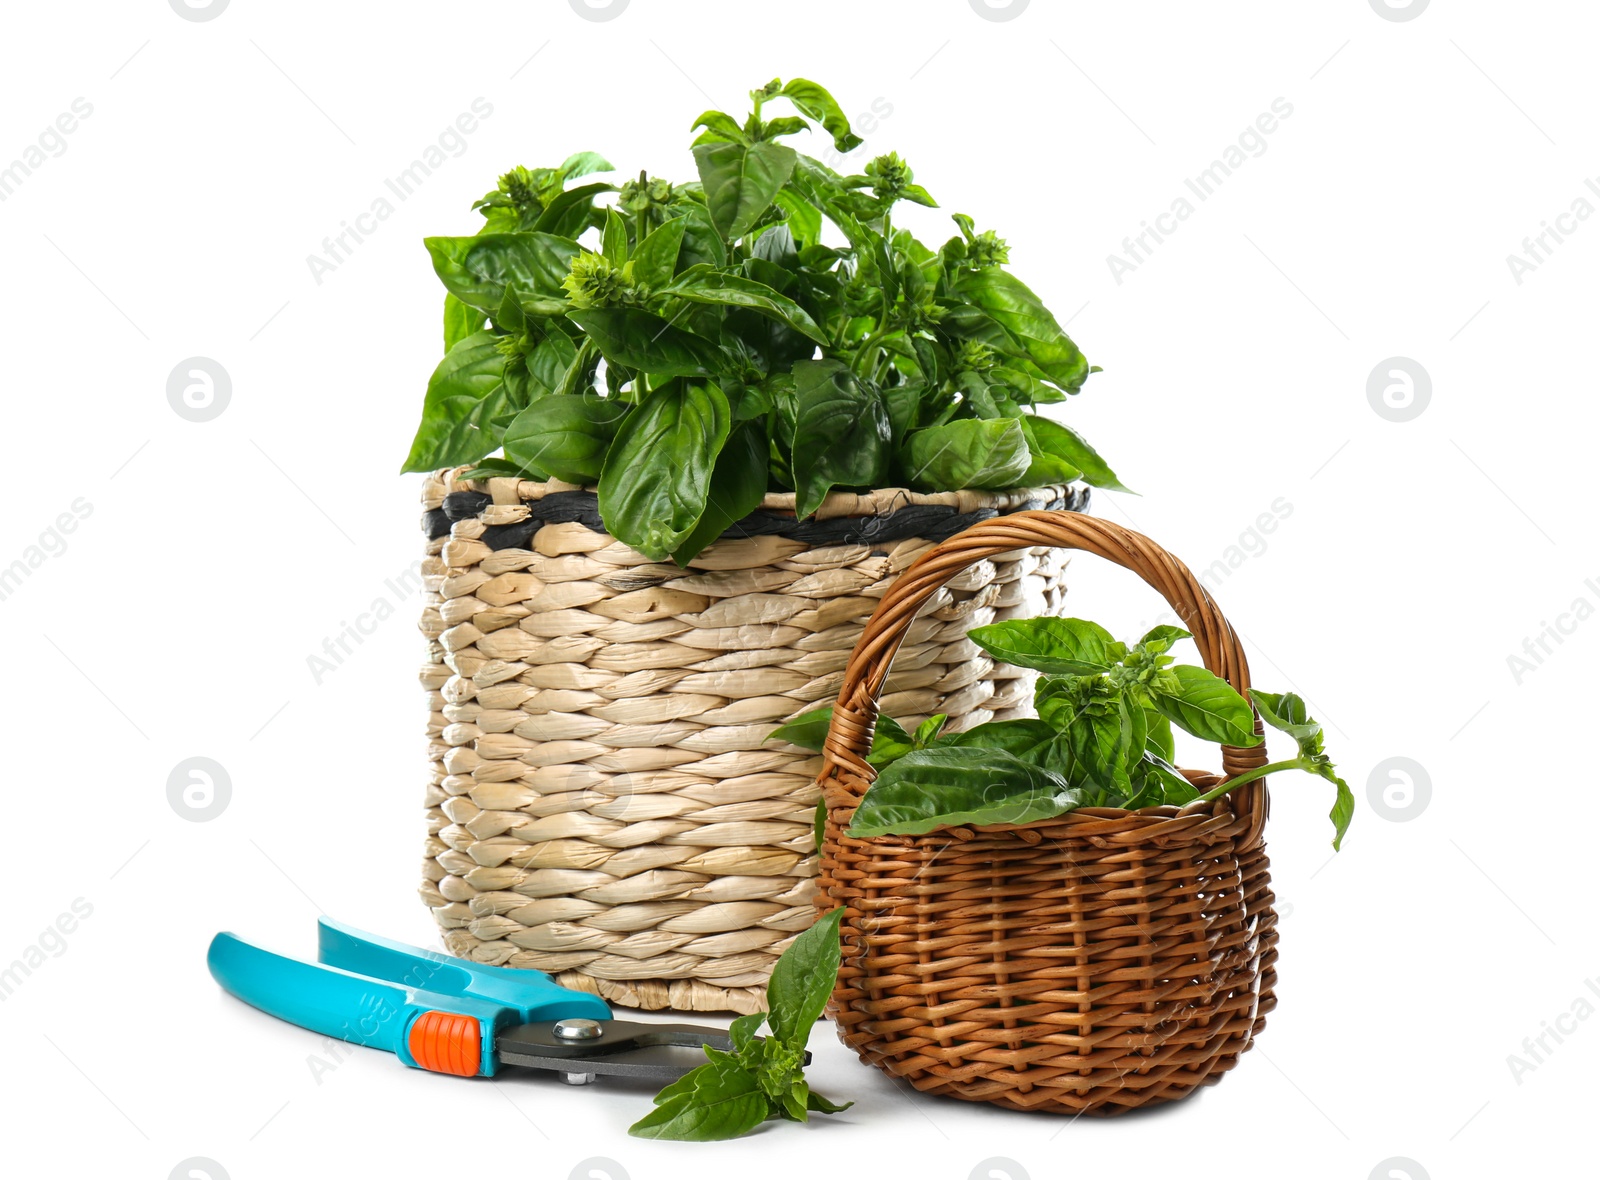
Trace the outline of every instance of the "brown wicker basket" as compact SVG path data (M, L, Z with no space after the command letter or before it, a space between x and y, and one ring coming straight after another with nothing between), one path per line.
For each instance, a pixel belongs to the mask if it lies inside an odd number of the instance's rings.
M885 594L847 665L819 778L829 810L816 900L821 912L843 905L843 962L830 1008L842 1040L865 1060L927 1092L1024 1110L1108 1114L1183 1097L1235 1066L1273 1007L1277 933L1263 835L1268 805L1264 779L1210 803L1140 809L1083 809L1041 823L941 829L925 835L852 839L842 834L874 774L866 761L882 688L905 633L929 596L970 564L1036 545L1082 549L1130 569L1164 596L1193 635L1206 666L1245 694L1250 686L1246 661L1234 631L1187 567L1148 539L1104 520L1064 513L1028 511L978 524L921 555ZM1222 749L1225 777L1265 764L1264 747ZM1199 787L1221 783L1218 776L1185 771Z
M829 699L838 691L851 650L878 599L917 556L976 520L1028 507L1083 503L1081 488L927 494L892 491L830 495L813 520L795 520L792 494L776 495L684 569L652 561L604 532L593 493L572 485L503 479L472 482L441 471L424 488L429 659L421 674L431 708L427 841L421 890L452 952L478 961L553 972L561 982L634 1008L748 1012L760 1007L775 957L814 919L816 753L767 741L779 722ZM993 662L965 638L969 626L1057 606L1064 553L1033 549L1007 561L982 563L948 585L913 631L886 700L901 717L947 712L961 728L1026 709L1032 676Z

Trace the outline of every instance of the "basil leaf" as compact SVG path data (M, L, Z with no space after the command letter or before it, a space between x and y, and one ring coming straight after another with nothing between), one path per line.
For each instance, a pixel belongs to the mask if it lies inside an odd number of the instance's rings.
M1025 415L1020 420L1029 447L1031 464L1023 480L1030 486L1040 486L1045 484L1070 483L1083 477L1082 470L1067 460L1050 452L1040 438L1037 423L1045 420Z
M776 196L795 169L797 155L792 148L772 142L753 143L716 142L695 144L692 148L712 222L725 240L732 242L742 238L773 203Z
M500 308L508 284L535 295L556 298L563 296L562 280L568 275L572 259L580 252L577 243L545 232L483 234L475 237L430 237L423 240L439 277L449 291L461 301L491 315Z
M526 329L526 317L519 301L515 287L507 284L499 306L492 316L495 326L504 332L515 335L524 333Z
M1055 457L1073 466L1079 470L1084 481L1095 487L1131 493L1094 449L1073 429L1055 421L1037 416L1028 416L1024 420L1035 446L1041 453Z
M740 1065L715 1060L690 1071L655 1097L656 1108L629 1127L629 1134L643 1138L700 1141L728 1139L747 1133L769 1117L769 1104L755 1077Z
M912 736L913 746L918 749L925 748L931 744L938 736L943 726L948 719L947 715L942 713L931 716L919 725Z
M982 344L1002 356L1014 356L1020 362L1025 360L1026 354L1014 338L991 316L981 309L970 304L948 302L941 304L942 314L938 322L938 330L954 338Z
M561 164L557 171L562 181L572 180L589 174L615 171L614 166L601 154L590 151L580 151L572 154Z
M444 305L443 320L444 347L447 352L463 339L483 329L488 318L485 313L462 302L447 291Z
M708 264L720 267L728 265L727 250L722 238L713 223L708 209L704 203L685 203L682 218L685 222L684 235L680 250L679 262L685 267L700 264Z
M847 833L857 838L895 834L920 835L940 827L970 824L1024 824L1059 815L1080 805L1081 798L1060 775L997 748L937 747L912 752L883 770L859 803Z
M766 285L737 275L724 273L707 266L696 266L688 269L659 293L700 303L749 309L770 317L817 343L827 346L830 341L807 312L792 300Z
M794 366L795 394L795 426L793 445L797 516L811 517L833 486L874 487L884 478L890 455L890 424L882 396L876 388L857 379L842 362L831 360L801 361Z
M950 747L999 749L1025 759L1035 756L1037 751L1055 739L1057 731L1041 720L1028 718L983 723L967 731L940 736L933 745L937 747Z
M614 185L598 183L567 190L555 196L534 222L532 230L574 239L596 221L597 210L594 204L594 197L601 193L615 191Z
M1146 750L1136 769L1136 778L1141 779L1145 786L1155 788L1158 795L1157 803L1182 806L1197 799L1200 793L1171 762Z
M1329 817L1335 828L1335 835L1332 844L1336 851L1340 851L1341 843L1353 817L1355 806L1354 796L1348 784L1335 773L1330 763L1323 763L1318 768L1318 773L1336 785L1336 798Z
M655 391L624 420L607 455L598 488L600 512L608 531L654 561L661 561L682 545L704 513L715 459L728 434L730 423L726 398L716 386L699 382L674 382Z
M584 330L608 362L660 378L679 376L709 376L724 369L725 363L717 347L712 341L677 328L657 315L635 308L571 310L567 316Z
M1254 732L1254 717L1249 703L1224 681L1205 669L1184 665L1178 665L1164 670L1150 682L1149 687L1155 706L1174 723L1187 732L1204 740L1237 747L1250 747L1260 744L1261 740Z
M1081 352L1034 293L1019 279L999 267L986 267L982 269L958 271L950 283L952 294L982 309L1023 346L1028 356L1047 378L1069 392L1076 391L1088 376L1089 368Z
M927 490L1001 489L1019 486L1031 463L1027 440L1018 422L1008 419L963 419L914 431L900 454L910 484Z
M786 220L792 237L800 250L819 245L821 237L822 214L820 210L794 188L786 185L775 195L774 202L786 213Z
M562 388L568 371L577 355L577 348L569 337L559 331L551 331L539 343L525 361L530 384L529 400L555 393Z
M770 978L767 991L769 1012L766 1019L775 1039L792 1051L803 1050L813 1027L822 1014L833 989L840 961L840 926L845 908L840 906L821 918L799 935L779 959Z
M491 478L514 477L525 479L542 480L547 479L549 475L535 467L515 463L499 457L490 457L478 460L476 466L462 473L461 478L471 480L483 480Z
M796 1078L784 1093L778 1105L783 1116L793 1121L808 1122L809 1087L803 1079Z
M797 134L809 130L810 126L805 119L793 116L785 116L772 119L766 122L763 131L766 139L772 139L782 136Z
M1019 403L1025 402L1030 405L1059 403L1066 400L1066 395L1054 386L1046 384L1030 373L1004 364L988 371L988 378L1005 386Z
M880 716L875 725L872 747L866 760L871 766L880 769L918 748L914 738L893 718Z
M815 751L821 751L831 724L832 705L807 711L791 719L771 732L767 737L767 741L782 741Z
M486 331L474 333L458 342L443 358L428 381L421 422L401 472L427 472L459 464L476 462L501 444L492 420L500 412L511 409L502 382L506 358L497 350L498 337Z
M889 387L882 393L891 424L891 430L893 438L902 438L917 426L922 399L927 387L918 381Z
M608 208L605 212L601 243L601 254L619 269L627 262L629 246L627 224L615 208Z
M781 740L815 751L822 751L830 727L833 706L829 705L800 714L775 730L767 736L768 741ZM909 753L915 746L913 737L893 718L881 715L876 722L873 741L867 760L870 765L881 767Z
M633 408L628 403L591 394L540 398L519 413L506 429L504 440L505 456L514 462L539 468L566 482L591 485L600 478L606 452L622 421Z
M1031 619L1008 620L975 628L967 632L970 639L996 658L1015 665L1054 674L1086 676L1106 671L1126 654L1125 648L1102 627L1088 620L1042 617Z
M555 395L562 396L593 392L599 356L593 340L585 337L575 350L570 360L560 375L558 383L550 392Z
M825 799L819 799L814 817L813 825L815 844L815 850L820 854L824 845L826 824L828 816L827 804Z
M651 231L637 246L632 259L634 279L654 291L672 281L688 223L685 217L673 217Z
M1296 740L1301 756L1313 757L1323 753L1323 726L1309 716L1305 702L1295 693L1275 694L1252 688L1251 698L1264 723L1288 734Z
M758 508L766 493L768 454L765 425L758 421L746 421L733 428L716 458L702 515L686 538L674 551L673 560L682 567L719 537L731 526Z
M729 1035L736 1054L744 1054L754 1042L754 1036L766 1019L766 1012L757 1012L739 1016L732 1021L729 1028Z
M1147 730L1146 751L1170 763L1175 759L1175 742L1170 721L1161 713L1152 709L1146 712Z
M1168 625L1158 625L1150 630L1138 641L1137 646L1154 654L1166 653L1176 642L1192 637L1191 633L1179 627Z
M749 143L748 137L735 119L723 112L708 109L700 115L690 127L691 131L705 127L706 131L698 142L724 142Z
M1071 483L1081 478L1082 474L1076 467L1054 456L1042 453L1032 445L1030 438L1030 465L1021 479L1022 486L1035 487ZM1032 434L1025 422L1023 427L1025 435Z
M1329 816L1335 828L1334 849L1338 851L1354 813L1355 799L1347 783L1338 775L1332 762L1324 752L1324 735L1322 725L1310 716L1304 700L1295 693L1276 694L1252 687L1251 700L1265 723L1292 736L1297 743L1301 768L1322 777L1336 786L1336 798Z
M838 1104L832 1102L813 1091L808 1091L806 1102L808 1111L823 1113L839 1113L853 1106L853 1102Z
M820 123L833 138L835 149L841 153L849 153L862 144L863 140L852 132L849 120L829 91L814 82L796 77L788 81L778 93L788 98L802 114Z
M1143 755L1147 733L1142 710L1123 699L1110 709L1091 708L1082 712L1063 730L1075 764L1090 781L1111 791L1125 796L1131 793L1131 765Z

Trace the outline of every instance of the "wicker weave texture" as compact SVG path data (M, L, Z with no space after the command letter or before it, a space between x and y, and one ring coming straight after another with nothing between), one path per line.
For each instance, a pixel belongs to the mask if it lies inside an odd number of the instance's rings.
M484 962L545 970L566 984L633 1008L747 1012L763 1006L765 981L777 956L814 918L816 754L765 741L780 721L835 696L864 622L890 584L933 542L918 539L815 547L779 534L719 541L686 568L651 562L614 538L576 521L542 524L522 548L489 548L484 530L528 519L529 499L549 489L524 482L453 483L443 472L424 487L424 508L438 509L448 491L488 489L491 501L430 543L424 571L429 599L422 624L431 652L421 676L429 695L432 765L423 892L453 953ZM922 605L882 699L887 710L910 720L945 711L962 727L1027 712L1032 677L991 661L965 638L968 627L1057 607L1065 555L1051 548L1026 549L973 564Z
M1147 539L1106 521L1069 514L1025 512L979 524L928 552L886 593L847 668L820 778L829 810L818 889L819 910L844 905L843 963L831 1007L842 1040L865 1060L927 1092L1025 1110L1109 1114L1182 1097L1233 1068L1273 1009L1277 934L1263 833L1268 801L1263 781L1209 804L1142 809L1084 809L1042 823L943 829L926 835L852 839L842 834L874 773L865 762L881 692L921 604L949 579L1000 550L1031 543L1084 549L1132 569L1165 596L1193 633L1207 667L1246 693L1250 676L1235 633L1186 567ZM1264 763L1263 748L1223 748L1223 768L1229 776ZM1185 772L1200 787L1216 785L1222 776Z

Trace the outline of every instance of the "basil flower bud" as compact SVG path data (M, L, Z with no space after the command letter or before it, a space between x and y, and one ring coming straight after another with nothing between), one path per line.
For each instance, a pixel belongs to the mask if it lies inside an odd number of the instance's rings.
M619 268L602 254L584 252L573 258L568 276L561 282L573 306L582 309L636 305L644 302L648 292L646 288L632 281L631 263Z
M881 201L893 201L899 199L915 177L910 166L895 153L891 152L874 158L866 167L865 173L871 181L874 196Z

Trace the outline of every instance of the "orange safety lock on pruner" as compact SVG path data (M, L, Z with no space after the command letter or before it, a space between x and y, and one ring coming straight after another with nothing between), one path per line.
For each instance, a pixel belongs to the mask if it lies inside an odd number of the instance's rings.
M479 1071L481 1056L481 1032L479 1022L472 1017L430 1009L420 1015L411 1026L408 1038L408 1048L417 1065L427 1070L458 1076L475 1076Z

